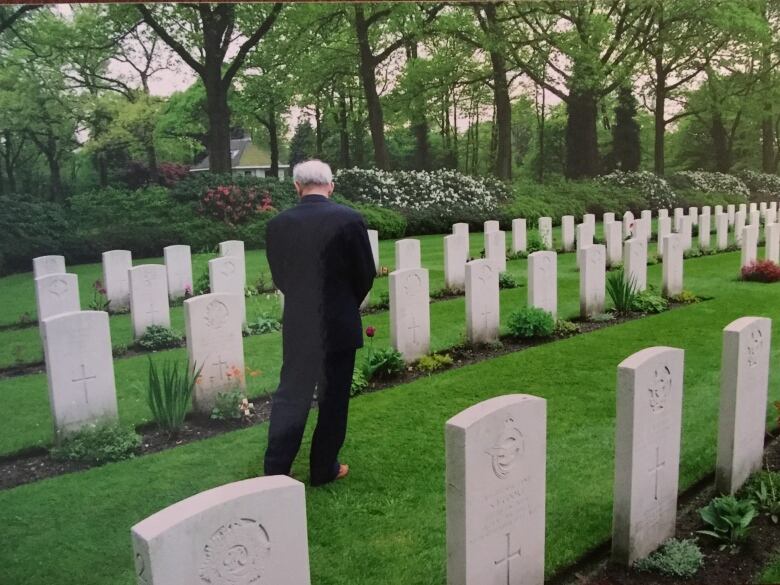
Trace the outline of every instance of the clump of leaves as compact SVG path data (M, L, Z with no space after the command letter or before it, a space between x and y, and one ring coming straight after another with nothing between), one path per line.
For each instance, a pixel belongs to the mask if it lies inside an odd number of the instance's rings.
M676 303L687 304L699 303L702 299L698 296L691 292L684 289L682 292L676 295L671 296L669 300Z
M771 471L764 471L754 475L745 486L745 494L752 502L758 512L767 516L773 524L778 524L780 521L780 473Z
M93 295L91 300L88 305L88 309L96 311L108 311L109 309L110 302L107 296L107 292L101 280L96 280L93 284Z
M362 369L362 373L367 381L373 380L375 378L386 378L397 374L403 371L405 367L405 362L401 353L393 348L385 348L369 352L364 361Z
M633 276L627 275L622 268L612 272L607 275L606 289L614 306L615 312L621 315L629 314L632 309L637 292L636 282Z
M669 303L665 298L655 292L651 289L647 289L647 290L637 293L633 299L632 310L641 313L649 314L660 313L667 310Z
M265 334L281 330L281 322L273 315L269 312L263 312L256 316L253 321L248 321L244 329L244 335L258 335Z
M511 313L508 322L508 328L511 335L522 338L543 337L548 337L553 334L555 327L555 320L551 313L536 307L528 306Z
M422 372L430 374L436 371L443 369L452 365L453 361L452 357L448 354L439 354L435 353L433 354L424 356L418 360L417 369Z
M596 323L603 323L613 321L617 318L615 314L616 313L607 312L595 315L594 315L589 318L590 321Z
M720 542L720 549L730 548L734 550L747 539L750 525L757 513L752 501L745 499L737 499L733 494L713 499L709 504L699 510L700 515L709 528L698 532L711 537Z
M169 328L159 325L152 325L147 328L142 336L136 342L138 346L148 351L155 351L180 347L183 343L183 336L179 333Z
M67 436L60 445L51 449L51 456L58 460L79 461L96 465L123 460L134 457L141 443L141 437L133 430L117 423L111 422L87 426L76 432Z
M159 367L149 358L148 382L147 391L147 402L153 417L160 428L173 435L181 428L188 410L193 390L202 367L194 371L190 367L188 362L167 361Z
M361 369L356 368L353 373L350 389L350 397L354 397L363 393L363 392L368 386L368 382L365 378Z
M647 262L648 266L652 265L656 265L660 263L661 259L657 256L659 255L648 255Z
M555 324L554 335L558 337L568 337L580 333L581 329L579 325L571 321L566 320L558 319Z
M634 568L640 571L658 573L666 576L686 579L693 577L704 564L704 557L695 539L669 539L656 551L647 557L634 562Z
M538 231L534 230L527 234L526 250L525 252L526 256L532 253L539 251L543 251L546 249L544 245L543 241Z
M232 391L218 393L211 413L210 418L214 420L240 420L249 421L254 415L254 405L247 398L241 390L237 389L230 390Z
M276 288L269 274L267 275L265 271L261 270L256 281L255 280L254 288L259 294L266 293L270 293L275 292Z
M460 295L463 292L452 288L450 288L445 286L430 293L430 298L435 299L442 299L447 297Z
M193 291L195 295L199 295L206 294L210 293L210 279L208 270L207 268L202 271L195 280L193 284Z
M129 350L128 346L125 344L119 344L112 347L112 355L114 358L121 357L127 354Z
M508 272L501 272L499 275L499 289L507 289L516 288L518 285L516 279Z

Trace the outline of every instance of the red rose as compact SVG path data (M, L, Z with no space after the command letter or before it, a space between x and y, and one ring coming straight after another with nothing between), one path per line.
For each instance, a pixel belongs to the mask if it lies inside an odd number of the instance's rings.
M374 327L370 326L368 327L367 327L365 332L368 337L370 338L374 337L376 330Z

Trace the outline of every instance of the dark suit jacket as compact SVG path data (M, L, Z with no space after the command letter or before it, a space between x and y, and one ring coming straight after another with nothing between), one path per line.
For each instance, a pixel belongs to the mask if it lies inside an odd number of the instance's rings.
M362 324L359 309L360 304L371 288L376 271L366 225L361 215L352 209L333 202L325 196L312 194L302 197L298 204L274 217L267 225L267 255L274 283L284 295L283 342L285 348L294 351L316 350L324 352L363 347Z

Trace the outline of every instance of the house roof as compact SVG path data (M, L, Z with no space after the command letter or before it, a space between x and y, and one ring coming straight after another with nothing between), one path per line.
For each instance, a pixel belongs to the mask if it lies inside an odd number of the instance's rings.
M270 153L254 144L249 137L248 138L233 139L230 141L231 157L231 168L254 169L270 168L271 163ZM207 171L209 168L209 157L207 156L197 164L190 168L191 171ZM280 160L279 165L280 168L287 168L288 164Z

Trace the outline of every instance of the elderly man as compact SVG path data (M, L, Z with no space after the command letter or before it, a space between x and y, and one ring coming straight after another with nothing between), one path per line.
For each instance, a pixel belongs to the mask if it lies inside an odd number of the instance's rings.
M293 172L294 185L300 197L298 205L275 216L267 225L267 255L274 283L284 295L283 336L283 360L279 386L273 398L268 445L265 457L265 475L288 474L299 448L316 387L319 409L310 454L311 485L321 485L346 476L349 466L340 464L338 456L346 435L349 395L357 348L363 345L362 328L359 305L371 288L376 272L365 222L358 212L329 200L334 187L331 168L320 160L308 160L295 166Z

